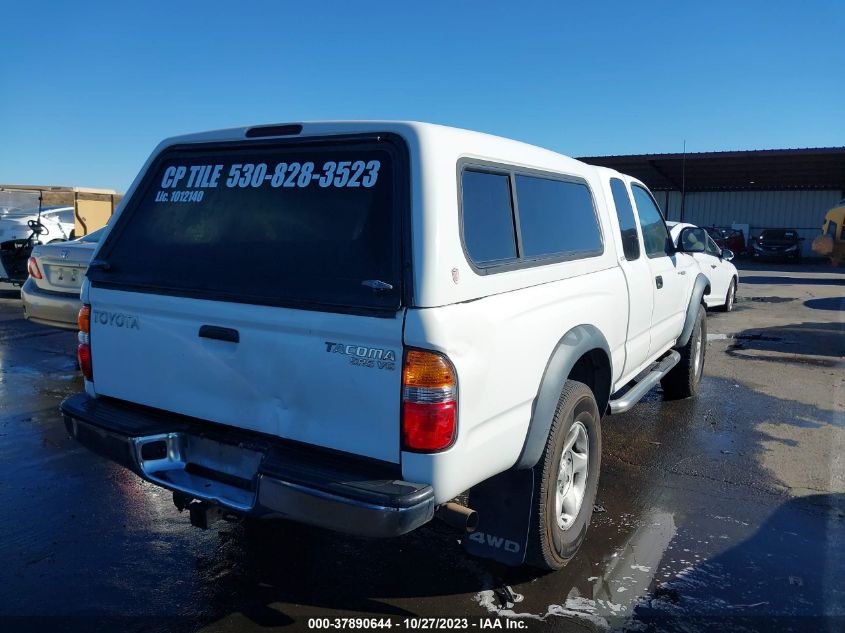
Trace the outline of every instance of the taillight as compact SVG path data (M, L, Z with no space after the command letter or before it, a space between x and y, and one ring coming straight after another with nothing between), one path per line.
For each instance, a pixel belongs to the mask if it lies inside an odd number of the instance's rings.
M82 333L89 334L90 332L90 314L91 310L89 305L83 305L80 309L78 313L78 318L77 322L78 326L78 330Z
M449 360L442 354L420 350L406 350L403 367L402 414L402 449L407 450L425 452L438 451L449 447L454 442L457 431L457 380L454 368Z
M36 279L43 279L43 276L37 261L35 257L30 257L28 261L27 266L28 274L32 277Z
M79 311L78 316L78 325L79 329L78 338L77 356L79 365L84 377L88 380L93 380L93 373L91 352L90 345L90 305L83 305Z

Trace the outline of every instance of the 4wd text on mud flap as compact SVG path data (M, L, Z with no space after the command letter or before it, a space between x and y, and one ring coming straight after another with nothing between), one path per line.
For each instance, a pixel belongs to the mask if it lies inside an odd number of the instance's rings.
M492 547L506 550L504 551L515 553L520 551L520 545L513 541L494 535L476 531L469 535L470 540Z

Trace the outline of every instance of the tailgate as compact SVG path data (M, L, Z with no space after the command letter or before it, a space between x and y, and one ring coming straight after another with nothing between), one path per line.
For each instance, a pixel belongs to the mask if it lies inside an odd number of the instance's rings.
M399 462L402 319L306 311L262 306L251 306L92 288L91 342L96 393L186 415L391 462ZM199 337L202 326L237 331L238 342Z

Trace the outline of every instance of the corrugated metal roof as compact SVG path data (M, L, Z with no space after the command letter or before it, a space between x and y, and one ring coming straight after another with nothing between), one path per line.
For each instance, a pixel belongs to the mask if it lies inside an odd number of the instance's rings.
M683 185L686 191L818 189L832 189L845 191L845 147L726 151L686 153L596 156L578 158L587 163L609 167L638 178L654 190L680 190Z

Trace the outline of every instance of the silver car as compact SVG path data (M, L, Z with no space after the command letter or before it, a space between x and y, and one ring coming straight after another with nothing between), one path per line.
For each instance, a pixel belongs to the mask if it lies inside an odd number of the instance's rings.
M82 281L97 243L104 230L101 229L77 240L43 245L36 245L32 252L28 265L29 276L21 289L21 295L24 306L25 317L31 321L51 326L68 329L77 329L77 316L81 305L79 295Z

